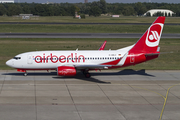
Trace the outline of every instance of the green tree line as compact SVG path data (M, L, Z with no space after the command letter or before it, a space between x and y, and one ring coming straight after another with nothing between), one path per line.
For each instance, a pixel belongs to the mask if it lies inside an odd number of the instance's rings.
M30 14L42 16L74 16L75 12L75 11L79 14L87 14L90 16L99 16L102 14L115 14L127 16L143 15L146 12L151 9L166 9L171 10L176 13L174 16L180 16L180 4L160 3L145 3L147 2L141 3L142 2L134 3L126 3L128 4L122 3L106 3L106 1L105 0L101 0L99 1L95 1L91 3L62 3L48 4L28 3L11 3L13 4L8 3L4 4L0 4L0 14L1 16L5 15L10 16L22 14ZM159 15L161 14L157 14L155 15Z

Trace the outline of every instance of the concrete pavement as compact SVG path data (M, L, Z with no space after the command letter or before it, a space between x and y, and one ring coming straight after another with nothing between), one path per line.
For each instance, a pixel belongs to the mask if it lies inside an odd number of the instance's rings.
M66 120L158 120L162 117L163 120L179 120L180 116L180 71L170 71L166 70L162 71L155 70L137 71L132 70L91 72L93 78L86 78L81 74L79 74L75 77L58 77L55 72L49 73L41 71L33 72L35 71L30 72L27 77L24 77L22 73L17 72L14 70L0 70L0 115L2 120Z

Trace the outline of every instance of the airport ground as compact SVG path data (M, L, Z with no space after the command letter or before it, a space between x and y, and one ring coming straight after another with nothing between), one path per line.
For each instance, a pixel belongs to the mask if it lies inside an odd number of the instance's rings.
M0 115L2 120L67 120L161 120L179 120L180 116L180 71L176 70L141 70L137 71L131 70L122 70L95 72L96 71L91 72L92 76L91 78L86 78L81 74L79 74L75 77L60 77L56 76L56 72L49 73L40 71L30 72L26 78L23 74L13 70L0 70Z
M62 38L53 39L51 38L0 38L0 68L4 70L0 70L0 119L5 120L77 120L162 120L179 120L180 116L180 63L179 65L180 58L179 54L180 46L179 48L180 42L179 38L175 39L161 39L160 45L162 53L158 59L130 67L111 71L91 72L92 76L91 78L86 78L81 74L79 74L75 77L58 77L55 72L31 71L26 78L23 74L11 69L5 65L5 61L20 53L31 51L44 50L74 50L78 48L80 50L97 50L104 41L107 40L106 50L113 49L117 49L134 44L137 40L137 38L126 39L98 38L76 38ZM112 30L112 33L117 32L121 27L121 33L125 33L132 27L131 32L137 33L137 31L143 32L150 26L144 25L140 27L136 26L124 26L116 27L109 25L95 25L89 29L89 25L76 25L76 27L71 26L57 25L1 25L2 28L0 32L25 32L30 31L30 33L39 31L51 33L47 31L65 32L70 30L74 31L77 26L79 26L79 32L84 32L95 31L92 29L96 29L95 33L103 33ZM134 17L112 18L103 17L97 18L88 18L84 20L73 19L68 17L60 17L42 18L24 21L19 19L13 19L9 17L1 17L1 22L7 21L10 22L63 22L93 22L126 23L152 23L156 18L138 18ZM168 25L166 33L179 33L179 26L174 26ZM166 23L179 23L179 18L167 18ZM62 27L67 28L68 29L62 29Z

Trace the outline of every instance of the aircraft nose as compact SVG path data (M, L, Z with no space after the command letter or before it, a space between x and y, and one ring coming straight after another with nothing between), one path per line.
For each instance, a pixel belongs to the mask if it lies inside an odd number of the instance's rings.
M13 63L13 61L12 60L8 60L6 63L6 65L12 67Z

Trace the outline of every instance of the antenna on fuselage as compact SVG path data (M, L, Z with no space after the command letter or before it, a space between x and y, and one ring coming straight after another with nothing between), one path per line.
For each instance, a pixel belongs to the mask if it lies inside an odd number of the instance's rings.
M75 50L78 51L78 48Z

